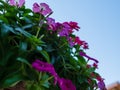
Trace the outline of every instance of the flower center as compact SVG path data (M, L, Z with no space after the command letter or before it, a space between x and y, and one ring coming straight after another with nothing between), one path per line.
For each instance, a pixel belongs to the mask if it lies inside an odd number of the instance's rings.
M43 11L47 9L43 6L41 5L40 5L40 10Z

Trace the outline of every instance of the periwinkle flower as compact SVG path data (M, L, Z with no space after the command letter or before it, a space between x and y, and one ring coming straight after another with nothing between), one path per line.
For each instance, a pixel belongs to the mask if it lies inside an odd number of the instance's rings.
M102 90L107 90L105 85L104 80L101 76L98 75L96 78L98 80L98 84L97 84L99 89Z
M13 6L23 7L22 6L24 5L25 1L26 0L9 0L9 4Z
M105 86L105 83L102 81L104 80L98 82L98 86L100 89L101 90L107 90Z
M59 86L61 89L62 90L76 90L76 88L74 84L73 84L71 80L62 78L59 78L58 82Z
M32 63L32 67L40 72L47 72L53 76L55 80L54 79L54 84L56 84L58 79L58 77L57 73L56 73L54 68L53 65L49 64L49 63L38 60L36 60Z
M39 3L41 4L34 3L33 6L33 12L43 14L41 15L46 15L52 13L52 11L46 3Z
M51 18L47 17L49 18L46 18L48 26L49 24L48 30L56 31L56 26L55 19Z

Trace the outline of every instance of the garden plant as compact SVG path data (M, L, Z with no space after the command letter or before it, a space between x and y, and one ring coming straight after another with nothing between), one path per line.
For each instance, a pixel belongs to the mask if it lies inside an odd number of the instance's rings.
M98 69L98 65L99 61L98 60L91 57L90 57L85 51L90 48L88 47L88 43L77 36L73 33L79 31L80 27L79 27L77 22L71 21L59 22L50 16L53 12L49 5L45 3L34 3L32 9L27 8L25 5L25 0L5 0L7 1L0 0L0 89L3 90L7 88L11 88L22 82L24 86L24 90L106 90L104 82L104 80L100 75L100 74L96 72L96 69Z

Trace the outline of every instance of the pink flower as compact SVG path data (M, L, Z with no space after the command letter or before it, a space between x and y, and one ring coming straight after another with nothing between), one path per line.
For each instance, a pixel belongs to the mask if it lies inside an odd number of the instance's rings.
M75 41L74 42L79 45L82 45L83 43L82 39L81 41L79 37L75 37Z
M73 21L69 22L69 24L72 29L76 29L77 30L81 28L79 27L77 22L71 22Z
M48 29L51 30L55 31L56 30L56 26L55 19L51 18L47 17L49 18L46 18L48 26L49 25Z
M67 37L70 47L73 47L75 44L72 37Z
M41 15L46 15L51 13L52 11L46 3L39 3L41 4L34 3L33 6L33 12L43 14Z
M32 67L37 70L41 72L47 72L53 76L55 80L54 79L54 84L56 84L58 80L58 76L56 72L55 71L54 67L50 64L49 63L38 60L34 60L36 61L32 63Z
M80 52L80 54L79 52L80 56L84 56L85 57L89 59L87 60L92 60L97 63L98 63L98 59L97 61L96 59L92 58L84 53L85 52Z
M69 30L71 29L69 25L66 23L62 23L64 24L61 24L60 28L61 26L61 30L59 30L58 34L61 36L68 36L69 34Z
M93 63L93 67L98 68L98 67L97 63Z
M9 0L10 5L15 6L22 7L25 2L25 0Z
M79 45L83 47L83 49L88 49L88 43L84 41L80 40L80 38L79 37L75 37L75 41L74 42Z
M58 82L59 86L61 89L62 90L76 90L76 89L75 85L71 82L72 81L67 79L61 78L59 78Z

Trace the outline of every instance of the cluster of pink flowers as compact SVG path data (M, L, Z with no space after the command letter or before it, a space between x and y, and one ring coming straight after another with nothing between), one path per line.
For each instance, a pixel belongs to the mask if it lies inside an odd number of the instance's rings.
M77 31L81 28L79 27L77 22L69 21L71 22L63 22L65 23L54 22L56 21L52 18L47 18L47 24L49 25L48 30L52 30L53 32L57 32L59 36L61 36L62 38L62 36L66 37L69 42L70 46L73 47L75 45L79 45L83 47L84 49L88 49L88 43L84 41L80 40L81 39L77 36L73 38L72 36L71 38L71 34L75 31L73 30L77 30Z
M71 82L72 81L67 79L61 78L59 77L55 71L54 67L52 67L54 66L46 62L44 62L40 60L36 60L32 63L32 67L40 72L47 72L53 76L55 80L54 83L56 85L58 81L58 84L61 89L62 90L76 90L76 89L75 85Z
M19 7L23 6L23 5L25 2L25 0L9 0L10 5L14 6L18 6Z

